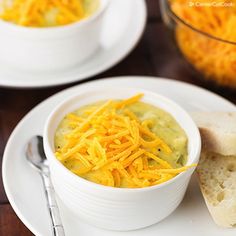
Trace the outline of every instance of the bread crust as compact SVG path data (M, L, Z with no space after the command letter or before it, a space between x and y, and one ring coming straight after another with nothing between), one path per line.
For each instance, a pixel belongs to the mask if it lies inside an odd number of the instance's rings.
M215 130L210 130L205 127L199 127L200 132L202 140L202 145L203 149L210 150L216 153L218 153L226 156L235 155L236 155L236 134L224 133L219 134L219 131Z
M236 155L236 112L194 112L190 114L199 128L201 134L202 140L203 149L209 150L216 153L227 156L232 155Z

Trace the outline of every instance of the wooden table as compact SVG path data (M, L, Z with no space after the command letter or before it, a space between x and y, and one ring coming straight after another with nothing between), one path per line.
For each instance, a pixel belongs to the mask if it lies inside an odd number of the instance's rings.
M214 91L235 103L236 105L236 94L232 92L231 93L223 90L217 90L213 89L202 81L197 79L194 74L184 61L176 51L166 29L161 20L158 3L158 0L147 0L148 10L148 20L146 29L140 42L134 51L124 60L116 66L104 73L92 78L93 80L105 77L127 75L141 75L166 77L198 85ZM36 105L48 97L61 90L70 86L69 84L68 86L63 86L45 89L31 89L23 90L0 88L0 157L2 157L5 145L12 131L19 121ZM32 234L20 221L12 209L4 192L3 185L1 179L1 168L0 171L0 235L5 236L27 236Z

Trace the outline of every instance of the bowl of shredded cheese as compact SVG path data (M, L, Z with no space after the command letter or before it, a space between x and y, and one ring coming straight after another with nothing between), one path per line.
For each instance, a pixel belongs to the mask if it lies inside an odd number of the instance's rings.
M217 85L234 89L236 88L236 33L235 29L236 23L236 0L227 1L213 0L204 1L206 0L191 1L187 0L161 0L161 7L163 19L167 26L171 29L174 39L179 50L188 63L196 70L199 78L201 74L204 79Z
M50 164L51 175L55 190L59 197L74 215L98 227L115 230L132 230L145 227L160 221L171 213L182 200L190 178L198 161L201 144L199 132L195 124L186 112L175 103L166 98L151 92L138 89L118 88L97 88L72 97L58 105L49 116L44 132L44 141L45 151Z
M2 0L0 3L0 36L1 40L0 49L0 61L14 68L30 71L51 71L67 69L81 63L87 59L99 48L100 36L102 30L103 20L106 10L108 7L110 0L57 0L53 1L45 0Z

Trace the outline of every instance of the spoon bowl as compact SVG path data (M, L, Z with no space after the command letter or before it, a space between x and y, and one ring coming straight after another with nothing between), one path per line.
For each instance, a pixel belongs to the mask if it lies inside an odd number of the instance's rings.
M43 144L43 140L42 136L34 136L29 142L26 149L26 157L32 167L33 167L38 171L40 171L48 169L48 163L44 150Z

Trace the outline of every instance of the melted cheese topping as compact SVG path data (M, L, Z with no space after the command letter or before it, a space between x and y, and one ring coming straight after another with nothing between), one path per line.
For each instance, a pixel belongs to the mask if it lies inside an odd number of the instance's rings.
M179 23L176 29L176 40L180 50L189 62L198 70L204 74L207 79L212 80L221 85L232 87L236 88L236 45L231 44L212 39L206 36L192 30L184 25ZM182 0L170 0L172 11L187 23L197 29L216 37L233 42L236 42L236 32L235 28L236 24L236 0L225 1L217 0L200 0L196 1Z
M161 148L166 156L173 157L173 152L176 152L176 146L171 147L160 137L148 127L154 122L148 119L141 119L129 108L133 105L138 104L143 94L139 94L126 100L118 101L111 100L94 104L86 107L77 112L72 113L67 115L59 126L56 133L55 140L55 155L64 165L74 173L88 180L99 184L116 187L127 187L132 188L145 187L162 183L170 179L192 166L180 166L176 168L167 161L158 156L156 150ZM185 134L176 132L178 137L182 135L184 140L182 145L186 150L186 145Z
M99 0L43 0L2 0L0 4L0 19L2 19L19 25L26 26L43 27L64 25L79 21L87 17L95 12L99 6Z

